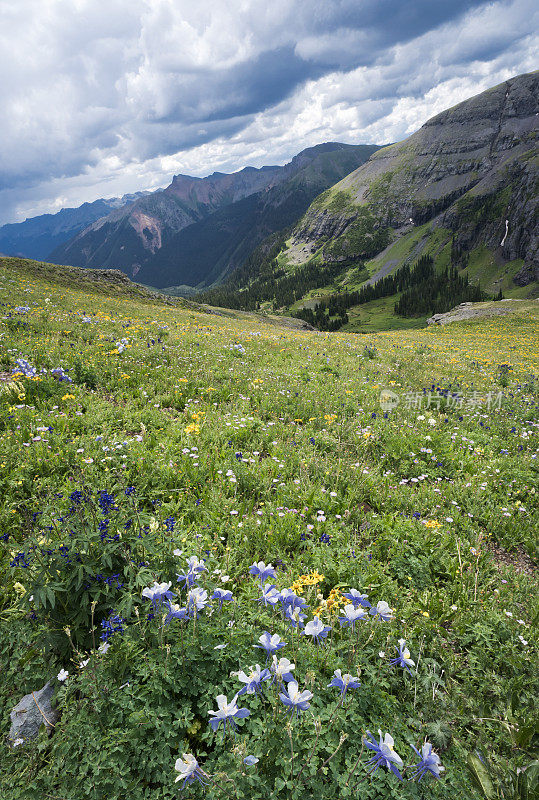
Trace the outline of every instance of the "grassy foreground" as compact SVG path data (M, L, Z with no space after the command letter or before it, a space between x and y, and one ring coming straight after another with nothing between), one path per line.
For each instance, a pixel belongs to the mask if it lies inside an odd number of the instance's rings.
M537 307L524 302L510 315L444 327L361 336L293 331L249 320L206 315L117 292L113 299L91 286L80 292L69 278L54 282L0 262L0 478L1 482L0 701L4 747L0 764L0 796L7 799L100 800L193 798L435 798L524 797L525 769L531 785L536 737L536 650L537 440ZM8 749L9 712L24 693L41 688L48 679L54 681L60 718L52 733ZM426 738L446 768L436 779L436 759L420 782L412 779ZM395 748L368 749L379 729L393 737ZM218 694L228 698L221 725L213 731ZM371 775L367 760L377 756L382 767ZM176 765L184 752L199 760Z

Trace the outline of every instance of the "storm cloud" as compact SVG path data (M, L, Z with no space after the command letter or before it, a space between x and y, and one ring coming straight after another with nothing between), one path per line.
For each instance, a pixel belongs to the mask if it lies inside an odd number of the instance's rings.
M327 140L386 143L405 137L435 113L516 74L534 69L538 13L533 0L506 0L495 2L368 0L202 0L196 4L189 0L19 0L0 5L0 108L0 224L94 199L167 184L176 172L200 175L286 161L302 148Z

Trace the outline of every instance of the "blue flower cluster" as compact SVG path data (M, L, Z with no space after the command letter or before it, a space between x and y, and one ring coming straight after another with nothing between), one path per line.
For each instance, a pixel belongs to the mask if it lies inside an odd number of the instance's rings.
M101 624L102 632L100 638L107 643L111 637L117 633L123 635L125 628L125 621L116 611L112 611L107 619L102 620Z

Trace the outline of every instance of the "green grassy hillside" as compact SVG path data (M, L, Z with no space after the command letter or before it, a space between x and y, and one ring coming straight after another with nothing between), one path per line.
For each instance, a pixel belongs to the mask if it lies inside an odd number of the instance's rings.
M527 781L531 797L535 748L537 543L538 311L536 303L515 303L506 315L445 326L357 335L292 330L247 314L219 316L162 300L130 284L118 285L113 296L103 281L80 284L78 271L0 260L0 542L0 724L5 744L0 766L0 796L14 800L176 799L187 777L182 797L294 800L483 798L472 779L490 769L497 797L511 797ZM59 716L51 733L7 747L11 708L25 695L51 680ZM378 729L395 741L376 773L368 763ZM416 752L427 739L439 760L418 784ZM220 701L226 730L209 726ZM197 773L180 764L182 753L197 758ZM155 581L169 597L149 600Z

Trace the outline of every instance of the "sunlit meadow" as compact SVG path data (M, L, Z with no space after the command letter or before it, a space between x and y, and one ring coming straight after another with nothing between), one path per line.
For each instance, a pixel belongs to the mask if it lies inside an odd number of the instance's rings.
M0 797L66 800L202 798L444 798L519 797L520 771L534 761L536 649L537 442L538 312L527 302L513 314L448 326L364 336L291 330L253 317L216 316L125 294L78 290L68 279L49 282L6 261L0 263L0 438L2 585L0 590L3 754L0 764ZM49 734L8 747L9 712L23 694L41 687L52 679L60 718Z

